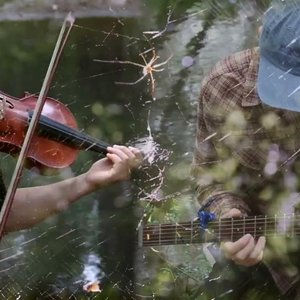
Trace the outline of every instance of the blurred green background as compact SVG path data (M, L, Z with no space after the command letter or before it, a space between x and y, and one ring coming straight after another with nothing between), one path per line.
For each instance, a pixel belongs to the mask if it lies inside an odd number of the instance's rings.
M7 235L1 242L0 272L1 276L0 299L195 299L201 296L198 286L210 268L202 253L202 245L165 246L161 247L137 249L136 244L137 238L136 229L142 217L146 214L150 223L178 222L192 220L196 215L197 210L189 174L195 135L196 107L202 78L219 59L231 53L257 44L257 29L260 24L260 19L268 1L200 0L154 0L116 1L85 1L0 1L0 60L1 64L0 89L10 95L21 98L25 90L36 94L40 90L64 15L71 9L77 18L51 86L49 96L58 99L70 108L78 122L78 127L88 134L112 144L119 143L140 147L146 154L147 162L142 170L133 175L133 180L97 192L81 200L59 215L50 218L34 228ZM82 151L74 164L57 175L39 176L34 170L25 170L21 186L44 184L84 172L99 157L95 154ZM154 94L150 93L152 83L148 74L140 83L119 85L115 82L134 82L143 76L143 68L130 64L106 63L95 62L93 59L129 61L143 65L142 52L148 62L155 56L160 56L155 63L169 62L160 67L162 72L152 72L155 82ZM8 184L15 159L3 152L1 164ZM99 280L102 289L102 293L85 293L82 285Z

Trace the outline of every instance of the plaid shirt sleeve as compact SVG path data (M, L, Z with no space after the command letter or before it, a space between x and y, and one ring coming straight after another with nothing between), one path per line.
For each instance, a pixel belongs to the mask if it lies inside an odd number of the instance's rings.
M197 118L197 129L195 149L192 170L192 174L195 179L197 187L197 200L202 207L209 206L208 210L220 216L227 212L233 208L238 208L244 215L249 214L250 209L241 196L232 191L225 188L224 170L226 163L223 158L219 156L216 148L216 144L219 139L217 130L222 124L222 115L226 115L226 111L217 110L218 105L223 110L224 97L239 97L237 90L231 92L229 87L236 85L237 78L228 73L211 79L209 75L203 82L198 105Z

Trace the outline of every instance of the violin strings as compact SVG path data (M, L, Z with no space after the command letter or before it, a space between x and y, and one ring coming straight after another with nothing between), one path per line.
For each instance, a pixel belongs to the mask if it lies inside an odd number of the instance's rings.
M75 129L50 119L44 116L42 116L40 120L40 124L45 127L49 130L53 130L58 131L66 139L74 139L78 141L83 145L88 142L89 146L86 150L88 150L94 146L98 146L99 147L101 151L105 151L108 145L108 144L102 142Z

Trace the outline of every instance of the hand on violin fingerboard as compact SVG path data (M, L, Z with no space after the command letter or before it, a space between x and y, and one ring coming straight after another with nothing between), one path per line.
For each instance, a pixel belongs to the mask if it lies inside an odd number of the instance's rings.
M136 148L132 147L121 146L115 145L115 146L107 148L108 152L105 158L102 159L95 162L86 174L86 182L90 187L91 191L112 183L120 181L129 179L131 172L131 170L140 166L142 162L142 152Z

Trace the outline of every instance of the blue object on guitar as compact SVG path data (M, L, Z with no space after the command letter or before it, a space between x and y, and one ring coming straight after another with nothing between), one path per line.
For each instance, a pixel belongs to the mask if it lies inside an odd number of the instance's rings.
M216 217L215 213L211 213L202 209L201 208L198 212L198 216L200 225L200 230L204 230L207 229L208 225L208 223L215 220L216 218Z

